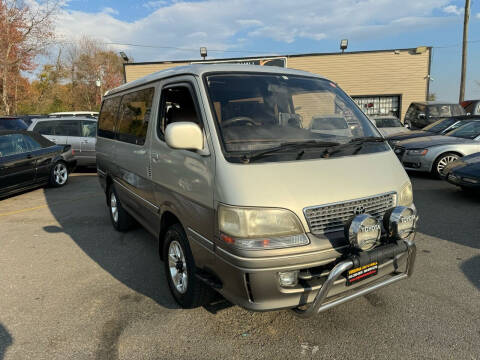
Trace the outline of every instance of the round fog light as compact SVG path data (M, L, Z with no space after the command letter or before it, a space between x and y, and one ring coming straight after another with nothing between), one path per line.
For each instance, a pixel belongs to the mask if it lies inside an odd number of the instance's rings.
M356 216L351 222L346 225L345 230L345 234L350 244L354 247L363 251L367 251L373 248L377 244L380 239L381 235L381 227L379 223L375 218L368 214L362 214Z
M411 208L403 206L397 206L391 210L386 212L384 218L384 226L388 233L389 237L400 240L400 239L404 239L411 235L415 231L417 218L416 211Z

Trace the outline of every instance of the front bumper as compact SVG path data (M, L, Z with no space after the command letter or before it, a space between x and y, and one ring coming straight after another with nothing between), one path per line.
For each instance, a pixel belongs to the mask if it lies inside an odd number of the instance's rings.
M346 286L346 279L343 275L346 270L358 265L358 258L346 258L342 261L338 262L342 255L334 249L296 256L289 255L279 257L274 260L265 258L250 264L246 258L240 258L222 251L217 253L215 271L219 275L224 287L218 291L231 302L250 310L257 311L267 311L285 309L294 309L297 314L304 317L308 317L342 303L407 277L411 275L415 258L415 246L413 242L407 241L401 241L400 247L393 253L387 253L383 251L384 245L364 254L378 255L378 250L382 248L383 255L379 259L378 274L353 285ZM280 287L278 280L278 272L296 269L310 272L315 276L310 280L301 282L294 288Z
M446 176L446 180L450 183L454 185L462 187L466 187L474 189L480 189L480 178L478 183L475 183L469 182L464 180L464 178L472 178L474 177L463 176L459 174L452 172L451 172Z
M367 294L373 291L396 282L412 275L416 253L416 247L414 243L410 241L402 241L384 253L379 247L379 251L374 251L364 257L355 257L342 261L335 266L330 273L327 279L316 296L312 304L306 308L297 308L293 309L297 316L306 318L311 317L321 312L363 295ZM327 299L331 288L335 283L337 279L341 277L343 273L352 268L365 265L373 261L381 261L392 256L394 258L405 251L408 255L405 272L392 273L389 277L370 286L364 287L348 295L338 297L328 301Z
M426 172L430 172L432 167L432 162L428 157L424 156L410 156L406 154L400 159L400 160L403 166L406 170L415 171Z

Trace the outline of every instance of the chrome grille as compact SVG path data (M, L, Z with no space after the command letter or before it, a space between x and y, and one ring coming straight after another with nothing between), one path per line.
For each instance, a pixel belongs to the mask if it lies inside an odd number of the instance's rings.
M396 198L395 193L387 193L367 198L352 200L343 202L305 208L304 211L310 230L314 234L323 234L343 230L344 225L355 216L355 209L364 209L364 212L376 217L380 220L387 210L395 206Z

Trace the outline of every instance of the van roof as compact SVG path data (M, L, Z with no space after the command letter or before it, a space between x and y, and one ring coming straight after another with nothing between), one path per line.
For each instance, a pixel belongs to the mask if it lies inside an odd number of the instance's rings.
M206 73L215 72L247 72L298 75L322 78L324 77L309 72L286 68L271 66L248 65L242 64L227 64L212 63L208 64L195 64L175 67L168 69L159 71L127 83L106 92L104 96L107 96L140 86L144 85L157 80L170 77L182 75L190 75L201 76Z

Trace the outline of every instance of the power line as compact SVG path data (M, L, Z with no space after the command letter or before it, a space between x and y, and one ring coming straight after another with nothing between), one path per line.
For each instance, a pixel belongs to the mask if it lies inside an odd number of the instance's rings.
M198 48L187 48L171 46L162 46L146 44L127 43L115 42L109 42L99 41L99 43L106 45L111 45L133 47L147 48L158 49L167 49L181 51L194 52L198 51ZM230 53L250 53L255 54L264 53L262 54L268 53L273 54L279 51L268 51L264 50L260 51L250 50L235 50L213 49L208 49L209 52ZM432 48L437 49L445 49L458 47L462 45L462 43L456 43L458 44L444 45L432 46ZM76 42L70 41L56 41L56 43L61 44L73 44ZM480 43L480 40L471 40L466 43L472 44L475 43Z

